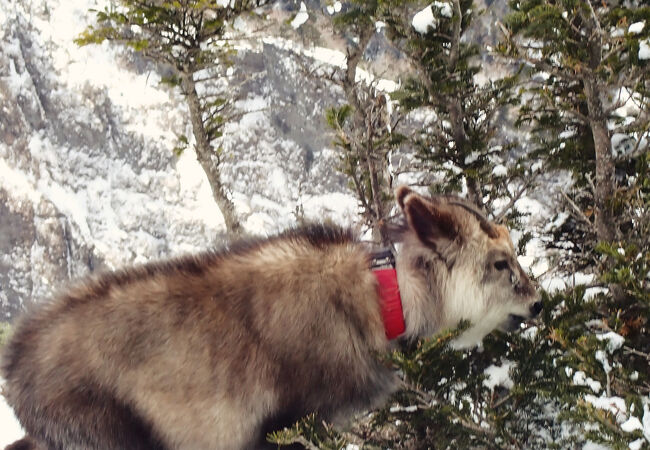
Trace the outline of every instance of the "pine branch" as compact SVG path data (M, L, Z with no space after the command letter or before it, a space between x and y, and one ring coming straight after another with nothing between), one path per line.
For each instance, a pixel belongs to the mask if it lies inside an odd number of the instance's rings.
M494 222L500 223L503 218L510 210L521 197L534 182L538 175L538 173L536 173L531 176L527 178L525 182L520 187L515 194L511 196L510 200L507 205L503 207L501 211L494 217Z
M573 74L566 70L563 71L561 67L553 66L543 60L527 55L522 55L521 52L517 51L516 60L524 61L537 69L548 73L555 76L560 79L567 79L571 81L578 82L582 81L582 77ZM539 48L522 44L518 46L525 50L539 51Z
M643 357L650 361L650 355L649 353L645 353L630 347L624 344L623 348L626 353L632 354Z

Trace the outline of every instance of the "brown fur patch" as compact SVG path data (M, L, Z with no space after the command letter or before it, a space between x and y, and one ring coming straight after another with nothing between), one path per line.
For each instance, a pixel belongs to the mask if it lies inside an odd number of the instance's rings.
M393 376L374 360L374 354L387 348L374 278L368 267L368 254L348 230L320 225L289 231L268 239L242 241L222 250L100 275L80 283L56 299L33 310L20 321L3 357L2 372L6 380L7 399L28 432L52 448L170 448L251 448L260 445L269 426L286 425L313 410L331 419L343 410L356 410L393 390Z
M19 440L5 447L5 450L48 450L30 437L26 437Z

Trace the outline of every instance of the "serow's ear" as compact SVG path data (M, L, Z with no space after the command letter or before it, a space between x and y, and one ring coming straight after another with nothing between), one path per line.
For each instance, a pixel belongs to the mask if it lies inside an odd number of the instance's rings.
M457 253L462 242L459 225L454 214L443 204L433 203L413 192L403 197L403 210L410 228L414 231L421 242L436 252L449 265L453 265ZM400 198L398 195L398 203Z

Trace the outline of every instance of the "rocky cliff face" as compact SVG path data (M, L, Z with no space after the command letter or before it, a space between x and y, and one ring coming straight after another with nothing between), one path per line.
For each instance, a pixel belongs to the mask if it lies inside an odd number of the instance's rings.
M90 20L87 9L98 5L95 1L54 1L33 2L9 1L0 5L1 40L0 54L0 319L12 319L27 303L47 297L66 281L94 271L204 249L219 242L225 229L219 212L210 199L208 187L191 149L178 158L171 151L179 134L192 135L180 94L161 87L154 67L106 45L79 49L70 41ZM320 220L329 217L339 222L352 222L357 209L354 199L346 193L345 182L335 170L336 156L328 147L331 139L323 118L324 108L341 100L340 93L305 78L291 58L291 51L269 43L241 53L236 70L254 77L244 84L240 109L254 112L229 125L224 139L225 177L232 187L235 202L250 233L263 233L286 227L302 217Z

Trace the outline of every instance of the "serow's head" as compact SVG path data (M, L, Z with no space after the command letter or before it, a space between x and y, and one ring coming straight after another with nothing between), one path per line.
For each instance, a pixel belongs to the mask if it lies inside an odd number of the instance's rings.
M462 320L470 320L471 326L453 343L457 348L475 345L487 334L497 328L506 331L516 330L522 322L539 314L542 308L535 286L518 262L513 243L506 228L490 221L476 208L461 198L450 196L424 197L405 187L400 187L396 192L397 201L406 219L402 250L398 258L398 271L404 282L400 281L407 325L407 334L414 336L428 335L445 328L453 328Z

